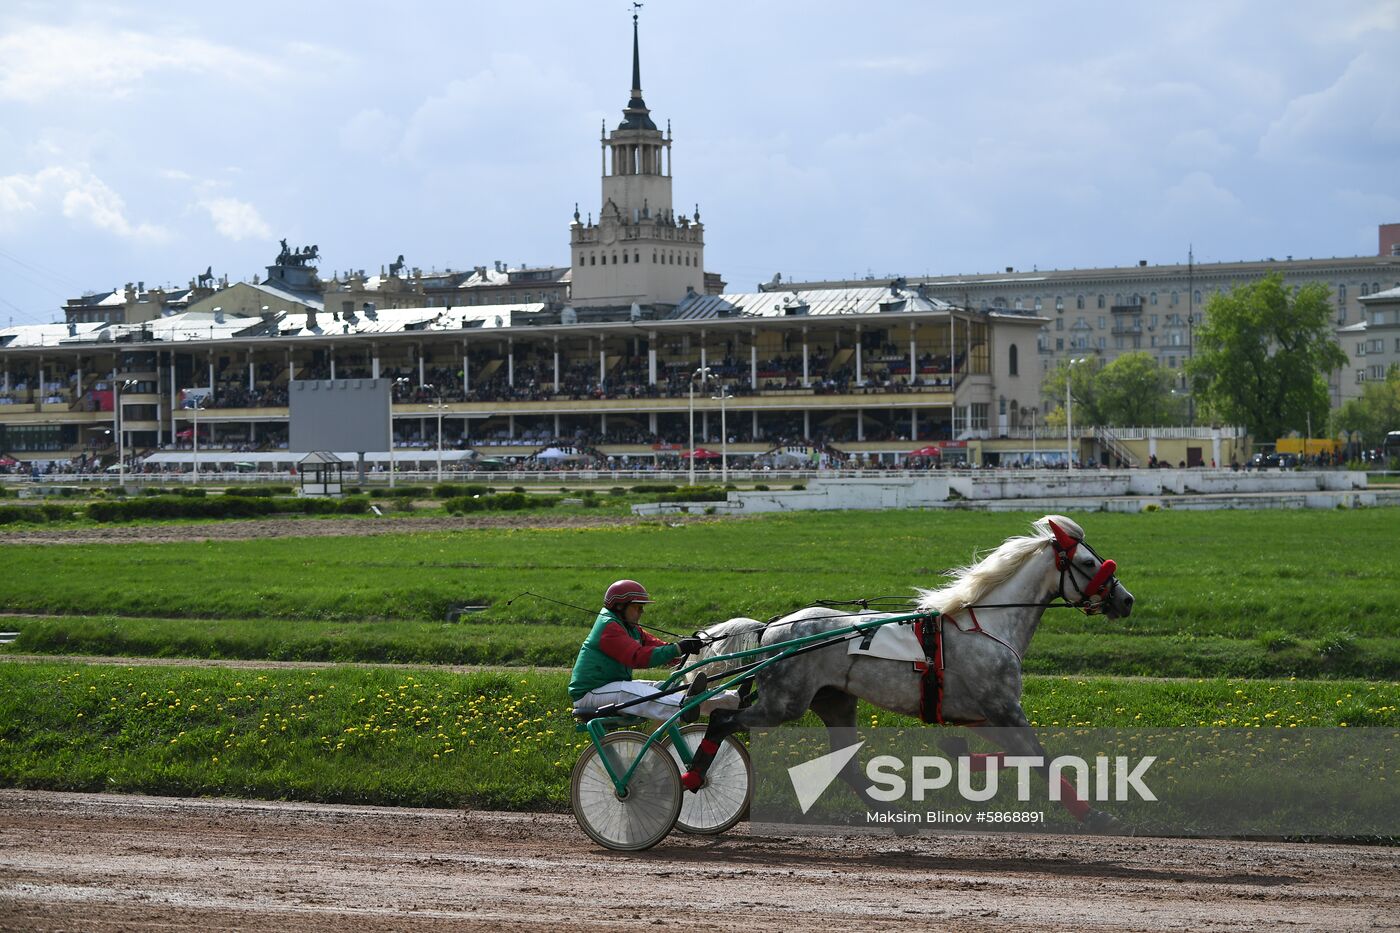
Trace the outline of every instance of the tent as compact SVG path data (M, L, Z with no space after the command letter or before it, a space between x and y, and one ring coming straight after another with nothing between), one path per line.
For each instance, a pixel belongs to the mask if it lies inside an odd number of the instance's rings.
M907 458L937 458L942 456L942 449L936 446L928 445L913 451L906 455Z
M710 460L721 459L721 454L705 448L696 448L693 453L695 460ZM688 459L692 456L692 451L682 451L679 456L683 459Z
M0 467L11 467L19 465L19 461L6 455L0 455Z

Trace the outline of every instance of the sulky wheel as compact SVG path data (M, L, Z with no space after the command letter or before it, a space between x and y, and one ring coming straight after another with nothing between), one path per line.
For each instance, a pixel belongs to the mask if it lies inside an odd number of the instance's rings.
M591 743L581 755L572 773L572 806L577 821L586 834L597 843L614 850L637 851L651 848L670 832L681 810L682 789L678 770L669 753L653 744L645 753L632 776L625 794L620 796L599 755L598 747ZM624 773L642 752L647 736L633 731L616 731L603 736L602 747L619 773Z
M675 825L684 832L696 834L718 834L730 828L738 822L747 810L751 794L752 772L749 755L744 745L731 735L724 739L699 791L695 793L684 793L680 814ZM692 724L681 729L681 735L692 753L697 749L706 731L704 724ZM668 737L663 740L678 768L686 767Z

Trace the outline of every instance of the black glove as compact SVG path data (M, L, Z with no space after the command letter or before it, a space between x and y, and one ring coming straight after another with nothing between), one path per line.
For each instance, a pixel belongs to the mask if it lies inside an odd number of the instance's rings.
M681 655L696 655L703 649L704 643L701 638L692 635L679 639L676 644Z

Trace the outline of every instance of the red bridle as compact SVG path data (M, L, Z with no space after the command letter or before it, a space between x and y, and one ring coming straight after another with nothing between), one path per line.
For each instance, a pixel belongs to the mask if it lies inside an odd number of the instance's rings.
M1078 581L1074 577L1073 559L1082 541L1069 534L1054 522L1046 520L1052 532L1056 566L1061 573L1061 596L1064 597L1064 578L1067 572L1078 588ZM1116 572L1116 562L1110 559L1101 559L1099 567L1086 587L1079 589L1083 599L1076 605L1091 613L1097 611L1099 603L1094 600L1101 601ZM1098 556L1089 545L1085 544L1090 553Z

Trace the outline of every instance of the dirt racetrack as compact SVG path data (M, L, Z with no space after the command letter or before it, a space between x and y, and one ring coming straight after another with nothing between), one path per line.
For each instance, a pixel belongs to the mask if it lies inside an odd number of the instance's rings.
M569 815L470 812L0 790L0 930L353 930L634 929L672 926L720 931L793 929L918 930L1400 930L1400 849L1381 847L1066 837L947 836L834 838L754 837L742 825L720 838L671 836L650 852L626 856L601 850L585 838Z

